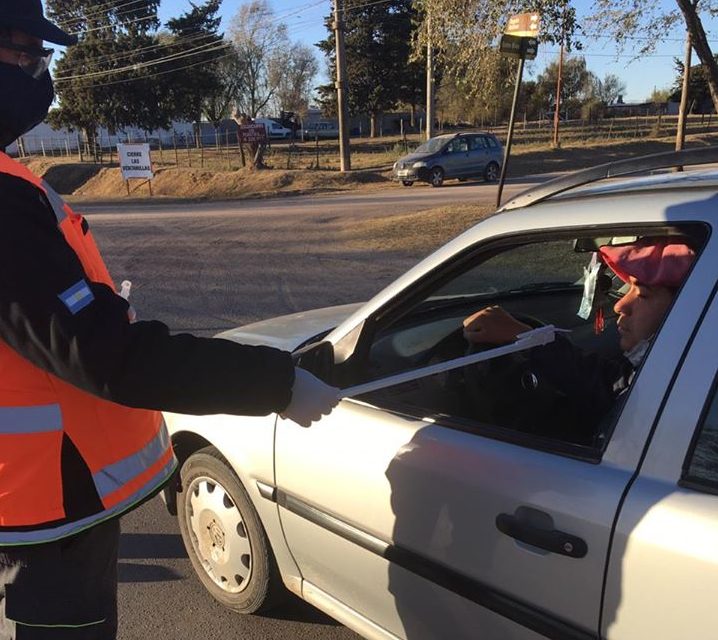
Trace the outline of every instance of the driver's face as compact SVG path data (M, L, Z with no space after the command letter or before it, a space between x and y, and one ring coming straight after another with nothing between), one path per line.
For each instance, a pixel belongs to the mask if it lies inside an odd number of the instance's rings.
M661 286L648 286L640 283L633 277L629 278L630 289L614 306L614 310L619 316L617 321L620 338L620 345L623 351L629 351L641 341L650 338L655 334L673 299L674 293L672 289Z

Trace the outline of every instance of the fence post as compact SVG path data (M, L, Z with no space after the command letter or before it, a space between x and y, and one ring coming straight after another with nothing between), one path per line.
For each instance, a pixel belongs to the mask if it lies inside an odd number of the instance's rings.
M40 141L41 145L41 149L43 157L46 157L46 152L43 138L41 138Z
M178 154L176 135L176 133L173 129L172 141L173 139L173 144L175 159L175 165L179 167Z
M186 147L187 154L188 160L188 164L191 169L192 166L190 150L190 146L189 137L185 135Z
M162 137L161 132L158 137L158 144L160 160L160 164L164 164L163 159L163 154Z
M246 162L245 157L243 145L241 140L239 131L237 131L237 142L238 148L240 155L241 160L241 164L243 168L246 166Z
M79 132L76 135L77 148L78 152L78 158L79 162L83 162L83 157L81 144Z
M66 156L68 157L70 156L69 141L67 137L65 138L65 142Z

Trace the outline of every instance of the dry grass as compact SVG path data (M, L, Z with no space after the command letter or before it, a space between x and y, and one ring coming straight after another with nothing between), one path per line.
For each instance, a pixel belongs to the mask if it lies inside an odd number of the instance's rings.
M347 249L382 252L392 251L409 252L413 254L432 251L457 235L493 213L496 209L488 205L483 206L473 205L454 205L420 211L416 213L386 216L358 222L354 221L343 229L340 235L340 240Z
M339 153L337 141L321 141L317 147L312 143L306 143L290 153L288 144L274 145L265 158L271 169L256 171L239 168L239 153L208 149L177 152L178 166L174 165L175 157L173 151L164 150L162 163L156 150L152 152L157 174L152 184L154 196L196 199L225 199L293 195L331 191L383 188L389 184L389 168L396 159L419 144L419 135L408 136L406 143L399 136L376 139L352 140L352 172L346 175L339 172ZM568 129L560 147L556 149L545 143L529 142L513 146L508 171L508 177L574 170L620 159L673 150L675 141L669 136L653 138L596 138L570 139ZM116 165L99 165L75 162L73 158L41 158L27 160L31 169L46 178L61 193L81 198L126 198L126 186ZM687 137L687 148L718 143L718 133L695 133ZM145 198L150 194L146 184L132 182L132 197Z

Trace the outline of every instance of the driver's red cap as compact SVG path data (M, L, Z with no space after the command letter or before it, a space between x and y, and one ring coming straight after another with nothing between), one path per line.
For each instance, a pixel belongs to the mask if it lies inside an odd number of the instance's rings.
M625 282L629 281L629 277L633 277L641 284L649 286L663 286L676 288L681 285L695 258L695 251L685 243L667 238L643 238L632 244L613 246L608 245L598 248L602 260Z

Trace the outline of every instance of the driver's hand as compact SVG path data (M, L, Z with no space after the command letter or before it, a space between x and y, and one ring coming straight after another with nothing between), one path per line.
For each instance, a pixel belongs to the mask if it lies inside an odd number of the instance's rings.
M506 344L514 341L518 334L531 330L530 326L517 320L499 306L492 306L481 310L466 318L463 322L463 335L470 343L479 344Z

